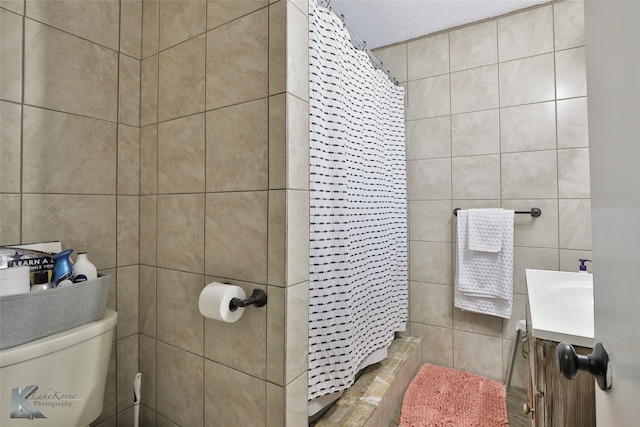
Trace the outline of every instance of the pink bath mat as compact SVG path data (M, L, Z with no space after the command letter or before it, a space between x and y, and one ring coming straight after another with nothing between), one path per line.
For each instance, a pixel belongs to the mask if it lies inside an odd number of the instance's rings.
M509 427L506 404L506 392L504 384L473 374L449 368L426 364L419 371L410 384L403 399L400 427Z

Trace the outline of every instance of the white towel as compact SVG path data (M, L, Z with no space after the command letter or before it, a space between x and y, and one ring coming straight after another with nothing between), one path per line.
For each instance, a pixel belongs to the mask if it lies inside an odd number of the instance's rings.
M514 211L510 211L499 209L501 215L500 226L502 232L501 247L498 252L489 252L469 250L468 210L458 210L457 229L457 253L455 291L455 306L465 310L507 318L511 318L513 302L513 261Z
M495 253L500 251L502 247L503 235L505 224L504 209L468 209L468 244L469 250Z

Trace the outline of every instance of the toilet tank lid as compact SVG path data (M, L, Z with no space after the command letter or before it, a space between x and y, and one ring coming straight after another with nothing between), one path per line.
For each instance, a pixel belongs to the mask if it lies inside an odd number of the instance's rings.
M17 346L0 351L0 368L2 368L61 350L71 346L98 336L114 328L117 322L117 312L106 308L104 319L93 322L65 331Z

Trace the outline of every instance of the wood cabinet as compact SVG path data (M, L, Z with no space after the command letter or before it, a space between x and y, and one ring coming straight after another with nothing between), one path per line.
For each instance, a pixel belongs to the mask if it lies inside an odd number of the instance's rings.
M532 323L527 315L527 338L523 345L524 354L528 354L528 399L530 423L532 427L596 427L595 406L595 378L586 372L579 372L575 379L569 380L562 376L556 364L555 355L555 350L558 343L553 341L537 339L533 337L529 325ZM573 346L578 354L590 354L593 349L577 346Z

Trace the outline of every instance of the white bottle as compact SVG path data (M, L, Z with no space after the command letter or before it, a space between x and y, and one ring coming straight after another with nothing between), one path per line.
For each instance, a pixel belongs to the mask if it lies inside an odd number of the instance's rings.
M88 260L86 252L78 252L76 261L73 266L74 282L80 282L97 278L97 270L94 264Z

